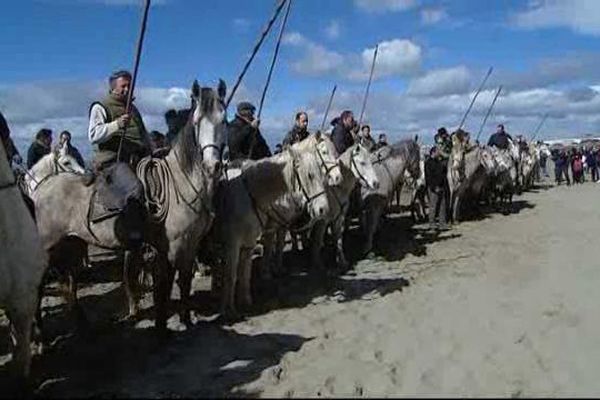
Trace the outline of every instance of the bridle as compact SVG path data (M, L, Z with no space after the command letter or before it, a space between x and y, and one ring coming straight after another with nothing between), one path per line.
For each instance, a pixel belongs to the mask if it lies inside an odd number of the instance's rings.
M329 176L330 172L336 168L339 168L339 162L337 161L327 161L323 156L319 148L319 143L315 144L315 149L323 168L325 171L325 175Z
M353 168L356 172L358 176L360 182L362 182L366 187L370 186L367 179L363 175L358 167L358 164L356 163L354 150L353 150L350 157L350 161L351 169Z
M219 160L222 162L224 148L224 144L220 146L215 143L211 143L200 147L198 142L197 143L197 138L200 134L201 122L207 117L203 114L201 114L198 119L198 120L193 122L194 128L194 141L197 147L199 145L202 159L204 158L204 152L209 149L215 149L219 155ZM224 103L220 98L219 101L223 107L226 113L226 108ZM227 115L224 116L224 121L227 121Z

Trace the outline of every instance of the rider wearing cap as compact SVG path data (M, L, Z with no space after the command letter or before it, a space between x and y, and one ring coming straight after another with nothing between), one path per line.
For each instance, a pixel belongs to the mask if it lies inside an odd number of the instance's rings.
M266 142L259 129L259 120L255 118L254 114L256 107L248 102L242 102L238 104L237 111L235 118L228 126L228 140L229 156L230 160L243 159L249 159L256 160L272 156L271 152Z

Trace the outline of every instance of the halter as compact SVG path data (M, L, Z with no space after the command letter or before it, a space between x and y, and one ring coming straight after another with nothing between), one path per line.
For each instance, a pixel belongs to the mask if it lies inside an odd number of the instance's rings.
M358 175L359 180L365 184L365 186L369 187L369 184L367 180L364 176L360 171L360 169L359 169L354 156L354 151L353 151L350 158L351 168L354 167Z
M315 149L317 154L324 169L325 169L326 175L329 175L330 172L337 167L339 168L339 164L338 161L330 162L332 161L329 162L330 166L328 166L327 162L324 158L319 149L318 144L315 144Z

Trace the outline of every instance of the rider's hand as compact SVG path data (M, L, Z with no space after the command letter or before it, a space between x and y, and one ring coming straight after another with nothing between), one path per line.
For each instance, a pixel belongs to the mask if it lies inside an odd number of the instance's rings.
M258 128L260 124L260 120L259 119L255 119L251 122L251 126L256 129L257 128Z
M23 163L22 157L18 154L13 157L13 161L14 163L19 165Z
M125 114L123 115L117 119L118 126L122 129L123 128L130 122L131 118L132 117L128 114Z

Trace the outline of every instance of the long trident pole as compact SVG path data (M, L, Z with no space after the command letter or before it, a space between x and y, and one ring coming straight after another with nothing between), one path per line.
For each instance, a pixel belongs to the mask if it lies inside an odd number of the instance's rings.
M498 89L494 98L489 108L481 125L477 136L476 141L478 141L487 121L496 102L502 90L502 84Z
M143 46L143 42L145 34L147 22L151 0L145 0L145 2L140 31L137 44L134 65L134 70L132 79L128 94L126 106L126 113L129 114L131 113L133 98L139 67ZM120 157L124 138L128 124L126 124L123 129L120 140L117 156L117 161L120 161Z
M493 70L493 67L490 67L484 79L479 87L468 108L462 119L458 129L459 131L463 127L467 117L471 110L474 104L474 103L484 86L487 81Z
M335 85L330 96L328 104L320 128L319 132L323 132L327 119L329 113L332 105L335 94L337 89L337 85Z
M277 60L282 39L284 34L291 8L292 4L292 0L287 0L288 2L285 15L283 20L271 62L269 71L265 85L263 89L258 111L257 118L260 120L266 96L271 80L275 65Z
M226 102L226 108L228 107L241 83L252 62L259 50L261 46L271 29L277 19L285 4L287 0L281 0L275 11L274 15L271 18L263 30L249 58L243 68L242 71L238 77L236 82L232 89Z
M374 52L373 59L371 67L370 75L365 94L359 119L359 127L361 126L363 119L364 113L365 111L371 85L377 58L378 52L378 46L380 45L377 45Z
M533 141L535 139L541 128L545 122L549 115L550 114L546 113L543 118L542 120L534 132L533 137L532 135L531 141Z

